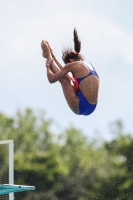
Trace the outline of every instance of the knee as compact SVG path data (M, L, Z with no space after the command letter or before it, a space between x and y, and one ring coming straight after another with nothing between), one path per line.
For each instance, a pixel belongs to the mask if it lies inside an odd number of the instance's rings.
M63 84L70 83L70 79L69 78L65 76L66 77L62 77L60 80L60 83Z

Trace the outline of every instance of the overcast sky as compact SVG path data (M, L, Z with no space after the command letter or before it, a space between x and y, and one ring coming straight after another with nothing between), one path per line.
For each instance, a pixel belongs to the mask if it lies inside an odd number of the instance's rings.
M53 118L59 126L58 128L64 128L72 124L90 136L97 129L102 133L97 136L108 138L107 128L107 124L112 121L119 119L123 120L126 130L133 133L132 124L133 126L133 11L132 13L133 4L133 0L47 0L0 0L0 53L1 57L0 62L0 112L11 115L15 113L18 108L25 108L29 107L35 109L41 109L46 111L48 117ZM42 38L49 41L57 57L62 64L61 54L63 45L68 46L73 46L73 30L76 26L82 43L82 53L86 61L91 62L96 68L100 77L100 85L99 100L97 108L93 114L87 117L75 115L68 107L63 95L61 87L59 83L51 84L47 81L45 65L45 60L42 56L40 45Z

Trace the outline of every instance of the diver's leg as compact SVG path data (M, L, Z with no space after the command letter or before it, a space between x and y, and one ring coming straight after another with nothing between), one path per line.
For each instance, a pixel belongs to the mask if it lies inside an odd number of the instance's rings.
M53 60L50 66L51 69L53 73L56 73L61 70L59 68L58 66L55 62L54 60Z
M64 76L66 77L63 77L60 81L63 91L65 98L70 108L75 114L79 114L79 100L76 94L76 90L74 85L72 85L71 81L68 77Z
M53 59L50 51L48 43L44 41L42 41L41 45L43 53L43 57L47 59L47 62L49 62ZM54 60L53 60L50 66L53 73L57 73L60 69L59 68L55 62Z
M71 84L71 79L66 76L65 76L58 81L61 83L61 84L63 91L65 97L68 104L71 109L75 114L79 114L79 100L77 96L76 95L76 91L74 85ZM45 57L49 63L52 59L52 57L50 51L46 42L42 41L42 44L41 44L43 52L43 57ZM53 69L51 70L55 73L56 73L58 69L59 72L59 70L56 66L56 64L52 62L51 64Z

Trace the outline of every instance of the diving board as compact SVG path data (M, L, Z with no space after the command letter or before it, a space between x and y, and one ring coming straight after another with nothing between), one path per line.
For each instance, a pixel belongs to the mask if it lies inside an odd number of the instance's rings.
M16 192L22 192L31 190L35 190L35 186L30 186L22 185L18 185L4 184L0 184L0 195L3 195Z

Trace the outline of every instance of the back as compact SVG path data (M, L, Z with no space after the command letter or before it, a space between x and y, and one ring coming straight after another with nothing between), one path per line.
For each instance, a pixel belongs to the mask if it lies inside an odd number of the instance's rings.
M96 75L99 79L99 77L95 69L91 63L87 63L83 62L83 65L89 70L87 75L80 78L77 78L78 83L79 85L81 81L88 76L92 75Z
M93 104L95 104L98 100L99 81L99 78L97 73L95 69L92 65L92 64L86 62L80 61L74 63L76 64L73 67L73 74L76 78L79 83L79 89L90 103Z

